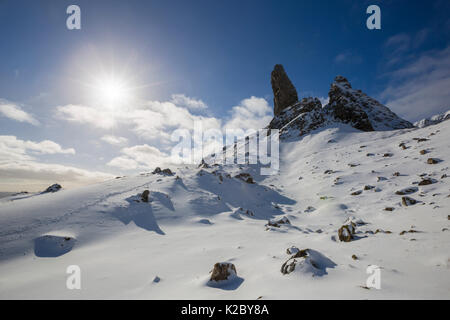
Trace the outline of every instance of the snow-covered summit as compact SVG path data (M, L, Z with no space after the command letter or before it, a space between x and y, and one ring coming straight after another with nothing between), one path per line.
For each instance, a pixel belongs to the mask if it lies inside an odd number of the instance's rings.
M434 125L446 120L450 119L450 110L444 113L435 115L429 118L426 118L421 120L414 123L414 126L421 128L428 127L426 126Z

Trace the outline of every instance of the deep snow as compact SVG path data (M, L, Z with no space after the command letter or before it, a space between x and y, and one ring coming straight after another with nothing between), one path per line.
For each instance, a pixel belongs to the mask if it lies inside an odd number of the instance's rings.
M229 166L205 168L194 166L174 167L175 176L146 173L137 176L120 178L74 190L61 190L54 193L11 196L0 199L0 299L20 298L65 299L88 298L187 299L308 299L324 298L355 299L427 298L450 299L450 230L449 211L450 203L449 171L450 151L450 120L424 128L377 132L361 132L345 125L332 128L323 128L306 136L289 138L280 145L280 174L265 177L258 174L259 166ZM281 274L281 266L289 257L285 250L294 246L300 249L312 249L315 256L326 262L320 272L311 272L311 265L305 265L286 275ZM208 286L209 272L216 262L232 262L236 267L239 280L235 285L221 288ZM361 220L367 224L357 226L355 240L344 244L337 239L337 230L348 220ZM66 267L77 264L81 269L81 290L67 290L66 285ZM381 266L381 290L365 289L368 265ZM405 208L396 192L408 187L417 187L409 196L421 202ZM267 220L287 217L292 225L266 226ZM234 177L243 172L251 174L257 183L249 184ZM150 189L150 203L138 202L140 193ZM437 183L418 187L423 174ZM427 164L428 157L442 160L436 164ZM413 138L426 138L430 140L419 142ZM420 155L419 150L427 150L428 154ZM398 147L404 141L406 149ZM356 191L363 191L358 195L350 195Z

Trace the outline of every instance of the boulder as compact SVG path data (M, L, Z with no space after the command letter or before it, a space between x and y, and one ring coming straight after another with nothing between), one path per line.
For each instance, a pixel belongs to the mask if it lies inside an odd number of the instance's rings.
M428 178L423 179L421 182L418 183L419 186L429 185L432 184L436 182L434 179Z
M427 161L428 164L435 164L439 163L439 160L434 158L429 158Z
M149 194L150 194L149 190L145 190L141 195L141 200L144 202L148 203L149 201Z
M355 226L353 223L349 223L351 224L343 225L338 231L338 236L340 241L345 242L350 242L352 239L353 241L353 235L355 232Z
M402 204L405 206L409 206L413 205L417 203L417 200L416 200L412 198L408 197L404 196L406 197L402 197Z
M160 174L162 171L160 167L156 167L152 173L155 174Z
M220 262L215 264L211 272L210 282L211 281L213 281L217 282L229 280L233 277L237 275L237 272L234 264L227 262Z

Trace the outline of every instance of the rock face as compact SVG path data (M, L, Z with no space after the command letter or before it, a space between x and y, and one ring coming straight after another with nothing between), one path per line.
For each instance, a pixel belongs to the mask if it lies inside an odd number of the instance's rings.
M280 129L280 138L285 138L289 136L302 136L322 127L342 123L347 124L361 131L388 130L410 128L414 127L411 123L400 118L386 107L374 99L366 95L360 90L354 90L348 80L341 76L337 76L331 86L329 93L329 102L324 108L318 98L304 98L299 102L295 102L280 109L280 105L276 103L277 97L275 94L275 116L269 125L267 129Z
M294 104L298 101L298 97L297 92L295 88L288 77L282 65L276 64L271 74L271 83L274 95L274 113L277 117L284 109Z
M337 76L331 86L329 93L329 106L331 112L335 118L340 120L344 123L347 123L353 126L353 127L362 131L375 131L370 121L368 116L357 99L354 98L351 93L352 88L347 79L341 76Z

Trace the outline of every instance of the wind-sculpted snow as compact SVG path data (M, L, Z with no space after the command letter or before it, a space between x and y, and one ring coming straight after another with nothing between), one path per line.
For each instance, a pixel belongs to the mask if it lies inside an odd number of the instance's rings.
M63 189L54 193L8 196L0 201L0 298L46 298L69 299L75 298L232 299L283 299L349 298L365 299L449 298L450 224L449 121L419 129L413 128L391 131L362 132L347 123L333 122L300 137L291 130L290 139L283 139L280 145L280 172L270 176L259 175L260 165L213 165L203 168L191 164L170 168L176 175L145 173L72 190ZM211 268L220 261L234 264L238 276L227 284L210 286ZM66 290L66 267L77 264L81 270L82 290ZM381 290L365 288L369 264L381 267ZM339 228L352 225L352 235L347 242L339 240ZM282 265L292 257L294 246L300 250L309 249L309 255L300 255L289 262L281 273ZM412 198L417 202L404 204L404 197ZM146 189L148 198L143 201L142 194Z

